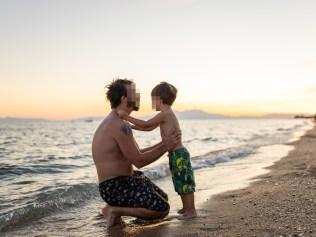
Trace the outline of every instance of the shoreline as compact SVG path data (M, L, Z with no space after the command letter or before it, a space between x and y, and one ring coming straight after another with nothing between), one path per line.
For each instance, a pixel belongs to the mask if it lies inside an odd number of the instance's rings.
M282 158L273 165L267 168L268 172L263 175L257 176L252 183L248 187L218 194L206 201L199 210L199 217L190 221L174 221L167 223L162 223L151 227L136 231L133 236L193 236L197 237L202 236L316 236L316 144L316 128L315 126L298 140L290 143L295 148L288 155Z

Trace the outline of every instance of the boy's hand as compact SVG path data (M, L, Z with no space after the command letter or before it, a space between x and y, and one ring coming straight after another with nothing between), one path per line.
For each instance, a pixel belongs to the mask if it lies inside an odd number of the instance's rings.
M127 115L127 113L125 111L121 110L117 110L117 113L119 117L124 119Z

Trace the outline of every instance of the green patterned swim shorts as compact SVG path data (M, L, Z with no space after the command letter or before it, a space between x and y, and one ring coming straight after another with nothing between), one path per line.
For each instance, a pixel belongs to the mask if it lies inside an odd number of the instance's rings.
M195 181L193 171L190 160L190 155L187 149L185 148L180 148L174 151L170 152L169 153L169 165L175 190L179 195L196 192L195 191Z

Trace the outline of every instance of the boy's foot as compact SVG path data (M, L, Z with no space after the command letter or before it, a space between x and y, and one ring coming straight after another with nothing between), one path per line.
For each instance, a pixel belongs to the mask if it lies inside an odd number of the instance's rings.
M116 216L114 212L114 208L108 205L101 210L103 211L101 211L104 217L107 221L107 228L113 227L116 226L124 226L125 224L125 223L121 218L120 216Z
M183 213L183 215L178 217L179 220L187 220L192 219L197 217L197 214L195 210L193 211L187 211Z
M179 212L176 213L180 214L184 214L184 209L183 208L177 211Z

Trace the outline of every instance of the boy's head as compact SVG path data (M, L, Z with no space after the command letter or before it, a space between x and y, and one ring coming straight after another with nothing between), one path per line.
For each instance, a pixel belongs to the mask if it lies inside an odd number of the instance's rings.
M170 83L164 82L162 82L160 83L152 89L151 95L152 97L152 104L154 109L159 110L161 109L161 105L163 104L171 106L175 100L176 98L177 93L177 89L172 85Z
M139 93L136 93L136 89L135 84L133 81L126 79L120 79L118 78L108 85L105 87L109 90L106 93L107 98L110 102L111 106L112 109L117 107L121 105L125 106L128 109L137 111L139 108L139 100L140 98Z

